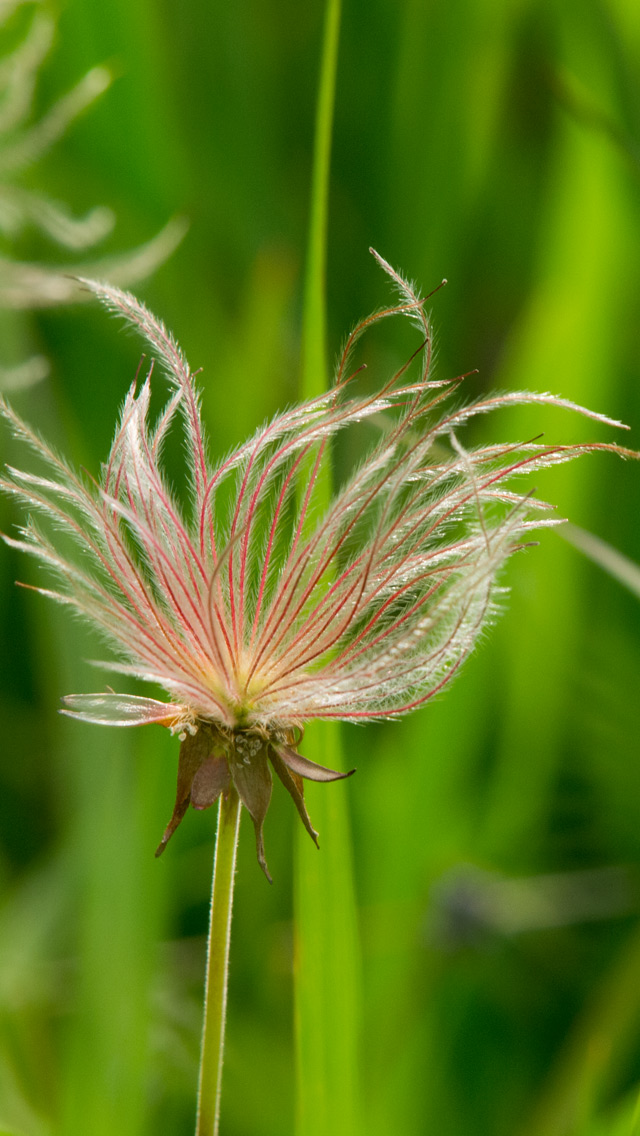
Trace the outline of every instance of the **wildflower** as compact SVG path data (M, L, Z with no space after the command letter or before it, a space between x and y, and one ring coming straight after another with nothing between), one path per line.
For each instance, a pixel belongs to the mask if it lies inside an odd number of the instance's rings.
M189 806L204 810L234 785L255 824L258 859L266 873L262 830L276 770L314 841L317 836L304 805L303 778L327 782L347 775L312 763L299 752L305 723L318 718L360 722L403 714L427 702L452 679L495 609L497 573L511 553L528 543L532 529L559 524L545 503L510 487L518 475L557 464L593 449L629 453L608 444L546 445L539 440L464 448L458 433L473 416L522 403L553 404L615 426L620 424L549 394L505 393L446 409L444 404L462 382L431 379L432 336L423 300L381 257L377 259L400 292L400 302L362 321L348 337L331 392L285 411L217 465L209 464L195 383L181 350L162 324L136 299L112 286L86 282L103 303L141 333L168 376L173 393L158 419L150 421L151 372L127 394L111 450L98 482L77 473L3 403L4 416L49 468L35 475L10 468L2 486L74 539L80 554L72 560L32 518L9 544L33 555L60 578L58 589L37 589L75 609L101 629L120 655L110 668L162 686L170 701L113 692L67 695L64 713L89 722L122 726L159 722L181 736L176 806L157 852L161 852ZM361 334L377 321L399 313L417 323L423 343L413 363L419 374L409 379L409 363L374 392L361 393L361 380L348 371L351 351ZM331 438L349 426L369 422L379 430L368 456L345 480L322 515L313 515ZM162 444L177 414L182 416L191 504L188 510L174 498L162 470Z

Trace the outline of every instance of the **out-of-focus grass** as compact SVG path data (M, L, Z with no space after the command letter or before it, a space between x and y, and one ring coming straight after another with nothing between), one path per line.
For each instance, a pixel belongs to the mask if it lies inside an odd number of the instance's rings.
M358 771L349 786L362 937L363 1093L369 1135L632 1136L640 1068L640 1033L636 1013L636 895L617 918L505 934L483 913L478 895L459 886L461 864L517 878L610 865L635 866L640 858L640 611L637 600L550 533L508 568L511 591L498 625L445 697L406 721L346 732L345 747ZM639 446L638 313L640 22L627 0L499 2L343 0L330 197L327 288L329 356L353 322L386 299L385 283L365 252L370 243L428 289L446 275L451 283L432 302L441 377L480 367L466 382L470 395L491 386L547 388L629 421ZM83 661L101 652L85 632L12 581L37 581L33 566L0 549L0 710L3 742L0 770L0 1130L21 1136L191 1132L214 817L191 813L160 862L152 854L170 812L177 752L163 730L103 731L56 718L59 695L104 683ZM70 0L61 11L59 43L43 77L43 101L104 59L121 75L113 89L38 171L42 186L80 210L104 199L117 211L119 248L149 236L175 210L189 214L192 231L181 249L144 289L144 296L174 330L202 378L212 446L222 451L296 395L317 73L325 5L264 2L214 8L200 0L112 3ZM279 1136L294 1129L291 878L293 811L277 792L266 827L273 889L257 870L249 831L242 833L234 926L223 1125L226 1136ZM80 462L95 471L109 444L116 408L137 366L139 348L97 311L44 314L19 334L52 360L52 378L15 404ZM638 470L606 457L594 457L551 474L539 487L564 513L640 562ZM597 428L562 414L515 413L491 423L492 436L594 437ZM362 349L370 368L397 367L416 346L404 330L384 327ZM24 236L24 256L45 255L37 237ZM6 530L16 516L2 500L0 526ZM3 434L2 455L18 456Z
M294 953L297 1097L296 1130L300 1136L323 1136L327 1132L341 1131L347 1136L355 1136L362 1131L360 1092L360 978L361 964L346 783L337 783L330 795L322 794L320 785L307 787L308 802L324 835L325 856L318 857L303 829L298 829L294 897ZM302 327L301 397L311 399L328 388L326 330L327 287L326 274L331 152L341 12L341 0L327 0L316 111ZM316 762L345 770L340 725L329 721L312 723L306 732L305 750ZM318 497L326 506L332 497L329 470L318 486Z

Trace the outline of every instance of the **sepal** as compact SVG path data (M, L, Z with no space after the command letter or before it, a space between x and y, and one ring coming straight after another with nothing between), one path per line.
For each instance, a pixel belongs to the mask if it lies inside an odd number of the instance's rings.
M162 854L169 840L179 825L191 802L196 809L207 809L216 801L222 792L228 792L230 785L229 765L224 754L227 743L223 735L210 723L200 723L196 734L187 734L180 746L176 795L173 813L155 853L156 857Z
M308 814L304 800L303 779L287 767L276 748L272 747L270 753L270 758L277 775L292 798L302 821L307 831L318 848L318 833L314 828Z
M241 800L251 816L255 827L257 859L267 879L272 882L265 856L263 832L264 820L270 803L272 788L272 778L267 759L267 743L260 737L254 733L235 732L234 743L230 753L230 769L232 778Z
M346 772L335 771L311 761L300 754L289 746L281 745L277 749L281 758L290 771L301 777L318 782L329 782L349 777L355 773L355 768Z

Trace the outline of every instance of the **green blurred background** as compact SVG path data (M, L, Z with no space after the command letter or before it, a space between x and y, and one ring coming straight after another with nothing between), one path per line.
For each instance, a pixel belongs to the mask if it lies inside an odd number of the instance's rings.
M551 531L509 565L504 613L448 694L401 723L345 731L345 750L359 771L349 783L362 954L362 1080L366 1136L632 1136L640 1070L640 604ZM387 285L366 251L371 244L426 290L450 280L433 301L440 378L479 368L467 390L534 388L576 399L631 424L630 444L640 448L640 6L630 0L343 0L331 182L327 289L330 356L356 320L388 299ZM162 729L105 731L58 717L61 694L101 688L104 676L84 663L102 649L67 613L13 584L40 580L35 566L0 547L0 1133L15 1136L180 1136L192 1131L214 815L190 813L161 861L152 855L172 807L177 745ZM114 208L119 222L103 251L116 252L148 239L176 212L188 216L191 228L179 250L138 292L173 330L202 379L212 453L221 454L294 397L298 389L301 305L323 5L264 0L214 6L201 0L69 0L58 11L58 37L36 88L36 114L97 63L107 62L117 77L112 87L26 179L80 213L101 202ZM235 912L223 1118L224 1136L282 1136L293 1131L292 950L292 807L277 790L265 831L274 886L269 888L255 862L252 833L243 825ZM79 463L94 472L107 452L118 407L137 367L141 347L98 310L87 306L2 318L12 343L51 359L50 379L11 401ZM634 465L598 455L538 478L535 486L566 514L640 563L640 478ZM482 423L484 438L613 439L613 432L559 412L532 408ZM377 331L361 353L375 374L387 375L416 345L406 327ZM61 259L41 235L29 230L3 251L27 260ZM18 511L0 501L0 528L17 523ZM20 456L4 431L0 444L14 462Z

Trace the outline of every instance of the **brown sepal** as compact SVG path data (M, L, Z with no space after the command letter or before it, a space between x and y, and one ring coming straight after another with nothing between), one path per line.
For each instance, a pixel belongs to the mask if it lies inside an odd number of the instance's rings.
M279 756L290 771L301 777L318 782L329 782L348 777L355 773L355 769L344 772L335 771L311 761L300 754L289 746L279 744L278 749Z
M201 809L208 807L216 800L220 793L228 790L230 782L227 760L213 755L215 749L220 747L221 737L215 727L207 723L202 723L194 735L188 734L181 743L179 755L176 797L172 816L155 853L156 857L161 855L170 839L182 820L192 799L195 807ZM194 787L196 796L193 798Z
M272 882L265 856L263 833L263 825L270 801L272 789L272 778L267 759L267 745L257 734L238 732L234 736L234 745L229 755L231 776L242 802L252 817L256 836L256 847L258 861L268 881Z
M197 769L192 781L190 798L192 807L198 810L203 810L213 805L222 792L226 797L231 785L231 780L228 763L225 757L211 757L207 758Z
M304 800L304 791L302 778L288 767L282 759L277 749L271 746L270 757L276 773L293 800L302 821L307 831L318 848L318 833L314 828L309 817Z

